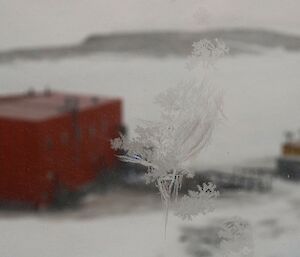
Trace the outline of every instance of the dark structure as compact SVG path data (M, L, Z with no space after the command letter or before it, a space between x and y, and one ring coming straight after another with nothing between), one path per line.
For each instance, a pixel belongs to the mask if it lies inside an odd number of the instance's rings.
M280 157L278 158L277 163L278 171L281 176L288 179L295 180L300 180L300 134L298 139L293 137L293 133L289 132L286 136L287 136L286 142L282 145L282 153Z

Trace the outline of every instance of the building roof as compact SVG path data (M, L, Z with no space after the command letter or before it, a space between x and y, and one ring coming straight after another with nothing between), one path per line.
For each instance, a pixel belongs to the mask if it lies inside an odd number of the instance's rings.
M34 121L43 120L56 117L63 115L68 112L75 109L82 110L105 104L112 101L117 100L108 98L94 96L90 96L57 92L53 92L46 89L44 92L29 91L26 93L15 95L0 96L0 118L18 119L19 120Z

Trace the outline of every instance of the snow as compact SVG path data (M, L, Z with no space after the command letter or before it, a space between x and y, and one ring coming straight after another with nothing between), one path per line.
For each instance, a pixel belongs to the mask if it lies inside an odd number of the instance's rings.
M300 109L299 105L300 93L298 68L300 63L300 52L289 53L279 49L266 52L260 55L242 55L224 58L217 63L213 82L224 91L224 111L226 118L216 130L213 139L208 147L190 164L197 166L220 166L237 164L249 160L276 157L279 153L284 131L289 130L297 130L299 126ZM131 135L139 119L149 120L158 119L160 109L153 102L155 96L185 79L198 76L199 70L193 70L191 74L185 67L187 60L178 58L157 59L153 58L126 56L97 55L92 57L63 59L56 61L35 61L18 62L0 65L0 93L20 91L33 87L40 89L47 87L55 89L103 95L119 96L124 99L124 119Z
M246 27L271 29L300 34L300 21L299 14L300 2L296 0L198 0L121 0L94 0L84 1L80 0L64 1L57 0L49 1L25 0L0 0L0 26L1 36L0 49L7 49L28 46L55 45L60 44L76 43L92 33L107 33L119 31L170 30L197 30L221 27Z
M0 256L29 257L35 256L56 257L187 257L206 248L219 257L219 249L208 242L214 242L217 235L213 230L227 218L239 215L252 226L255 257L299 257L300 223L300 193L299 185L274 180L274 191L265 194L236 192L221 195L217 203L216 210L211 214L194 219L192 223L178 219L172 215L169 220L166 240L164 240L164 217L161 210L149 208L149 201L143 198L140 193L135 193L139 200L134 205L124 193L107 195L109 201L101 201L103 195L93 196L83 203L83 208L58 213L52 212L35 213L0 211ZM219 60L213 82L219 85L224 91L224 112L227 118L217 129L210 145L200 157L194 160L192 164L198 167L209 166L223 166L229 164L239 164L245 160L267 159L278 154L283 131L287 129L294 130L298 129L300 113L299 102L300 97L299 76L300 53L291 53L278 49L259 55L240 55ZM184 68L187 60L178 58L159 59L143 57L101 55L92 57L64 59L57 61L18 62L0 65L0 93L20 91L33 87L41 89L48 85L55 89L116 96L124 98L125 123L129 126L131 133L139 118L154 119L158 118L157 107L152 101L156 94L174 85L191 74ZM184 228L194 229L194 234L186 232ZM193 69L193 75L197 76L199 71Z
M300 228L299 222L300 216L299 204L300 200L300 193L298 185L289 184L285 182L275 181L273 192L263 194L239 192L223 196L218 200L217 208L214 213L199 217L191 222L183 221L171 215L167 233L167 240L164 239L163 226L163 213L157 210L139 211L133 206L131 212L123 214L121 209L119 215L91 216L85 216L86 211L91 208L95 211L103 208L110 209L110 205L99 205L97 201L91 202L82 209L72 210L60 213L33 213L13 215L2 213L0 219L1 234L0 239L0 256L29 257L33 256L54 257L94 257L98 256L109 257L187 257L189 252L196 249L201 250L208 246L214 257L219 255L219 251L216 245L210 245L210 240L215 240L217 233L206 233L203 231L213 231L214 227L221 231L223 220L237 215L249 223L253 232L255 257L272 257L277 256L296 257L299 252ZM117 194L113 194L110 200L121 203L121 201ZM184 229L193 229L196 233L186 235ZM141 197L139 205L144 205ZM202 241L204 237L210 239ZM99 194L98 198L104 197ZM186 239L182 240L184 234Z

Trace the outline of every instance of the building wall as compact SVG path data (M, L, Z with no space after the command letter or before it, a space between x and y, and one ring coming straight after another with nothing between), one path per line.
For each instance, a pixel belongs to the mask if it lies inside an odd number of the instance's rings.
M38 142L37 134L38 128L37 124L19 121L7 120L0 119L0 196L3 201L14 201L19 203L26 202L47 202L48 200L43 193L43 191L48 191L50 186L48 182L44 180L42 174L39 169L39 161Z
M119 129L122 123L121 101L112 101L105 105L96 105L89 109L73 112L69 112L54 118L37 122L27 122L8 120L0 120L0 200L10 201L25 202L36 204L47 204L51 202L60 186L69 190L77 190L88 183L94 180L101 171L105 168L111 168L117 161L114 151L110 148L110 139L118 136Z

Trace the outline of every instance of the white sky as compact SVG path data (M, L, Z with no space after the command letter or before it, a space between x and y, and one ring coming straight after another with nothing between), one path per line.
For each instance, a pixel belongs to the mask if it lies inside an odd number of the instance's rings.
M31 46L61 44L80 41L86 36L92 33L135 30L168 29L189 29L194 30L206 28L227 26L231 27L240 26L269 28L300 33L300 0L0 0L0 49L8 49L23 46Z

